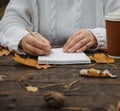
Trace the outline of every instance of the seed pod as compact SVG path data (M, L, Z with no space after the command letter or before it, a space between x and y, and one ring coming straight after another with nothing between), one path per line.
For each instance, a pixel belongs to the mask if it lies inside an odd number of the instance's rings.
M44 95L44 99L47 105L48 106L52 108L62 108L60 107L64 106L65 99L64 95L58 92L50 91L46 92Z

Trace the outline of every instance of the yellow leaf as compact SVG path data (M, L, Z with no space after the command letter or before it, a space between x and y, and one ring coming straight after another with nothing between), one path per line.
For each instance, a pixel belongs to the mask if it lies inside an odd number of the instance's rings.
M15 57L14 55L13 59L18 62L27 66L35 67L35 68L39 69L43 68L46 69L50 67L51 67L51 66L47 64L45 65L39 65L37 61L38 60L32 59L28 58L30 57L24 58L20 57L19 55L15 54Z
M27 85L26 90L29 92L37 92L38 91L38 87L28 86Z
M112 75L109 70L106 69L103 71L93 68L89 68L91 69L81 69L80 71L80 75L84 76L97 77L108 77L115 78L116 76L117 75Z
M0 81L4 81L6 77L5 75L0 75Z
M115 63L115 59L109 57L102 53L99 53L95 54L93 56L89 56L90 59L98 63Z
M10 51L6 49L1 49L0 52L0 56L8 56L10 53Z

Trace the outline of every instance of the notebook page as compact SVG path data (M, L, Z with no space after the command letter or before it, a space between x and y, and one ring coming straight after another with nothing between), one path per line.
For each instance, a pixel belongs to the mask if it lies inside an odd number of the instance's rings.
M85 53L64 53L62 48L54 48L53 47L52 52L54 52L49 55L43 56L39 56L38 59L38 63L41 64L77 64L82 63L80 64L85 63L91 63L90 59L88 57Z

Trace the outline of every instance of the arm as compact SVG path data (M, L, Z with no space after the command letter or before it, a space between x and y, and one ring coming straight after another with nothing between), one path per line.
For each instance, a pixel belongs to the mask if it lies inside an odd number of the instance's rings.
M102 9L103 12L100 13L103 13L103 21L104 22L106 21L104 19L107 14L111 12L120 12L120 1L118 0L103 0L102 3L102 7L101 5ZM95 50L100 48L104 48L102 47L106 48L106 31L105 27L103 27L99 28L89 29L94 35L96 39L98 44ZM98 18L100 18L100 16L102 16L101 14Z
M37 12L33 10L31 10L35 8L33 7L31 2L35 2L31 0L11 0L6 9L5 14L3 18L0 22L0 44L5 47L7 47L11 50L15 50L16 52L21 54L22 53L26 52L31 54L31 50L33 50L32 53L33 51L32 55L40 55L40 52L38 50L40 47L45 46L49 46L49 51L50 49L50 44L48 43L41 45L41 41L37 41L35 38L30 35L28 31L26 31L26 27L28 27L33 30L34 30L35 25L34 24L35 18L37 22L37 18L33 17L34 13L38 13ZM22 46L23 50L19 50L19 43ZM29 48L27 47L28 45L33 48ZM33 43L35 44L30 44ZM37 43L37 47L36 45ZM48 51L47 53L49 53ZM44 54L46 54L45 52Z
M64 50L64 52L69 52L67 53L76 52L79 53L77 52L82 52L90 48L95 48L97 45L97 41L92 32L88 30L84 29L81 29L76 32L68 39L63 48Z
M106 47L106 34L105 25L102 25L102 27L98 24L103 24L105 22L104 19L105 15L110 12L117 11L119 11L120 13L120 1L118 0L103 0L102 2L102 0L98 2L101 2L96 5L99 5L95 7L97 7L96 12L96 27L92 29L84 29L84 30L83 32L80 28L81 35L80 33L78 38L78 36L74 36L75 34L77 35L76 33L71 36L68 40L64 46L64 51L67 52L80 52L84 51L88 49L91 50L95 50L102 47ZM89 32L90 30L91 34Z
M17 0L11 0L7 7L5 11L5 14L0 22L0 41L2 46L7 47L11 50L14 50L19 52L20 53L17 49L18 49L18 45L20 41L23 37L24 36L28 34L28 33L25 29L26 26L32 27L32 24L30 22L30 17L26 15L27 11L25 8L27 3L27 1L25 0L26 1L20 0L21 1Z

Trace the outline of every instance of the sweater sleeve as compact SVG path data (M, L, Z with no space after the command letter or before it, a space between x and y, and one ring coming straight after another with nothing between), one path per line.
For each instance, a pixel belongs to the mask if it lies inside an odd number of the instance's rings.
M120 1L118 0L103 0L103 7L105 14L106 15L111 12L120 12Z
M24 53L19 50L18 51L18 46L21 40L24 36L28 34L27 30L26 32L26 27L28 27L32 29L33 27L32 23L30 22L31 20L31 11L29 7L31 7L28 5L30 5L28 1L31 1L29 0L11 0L7 7L6 8L5 13L1 21L0 22L0 42L1 46L6 47L7 47L11 50L13 50L17 52L18 53Z
M98 44L97 47L92 51L99 49L97 48L101 48L106 47L106 32L105 28L96 28L92 29L87 29L92 32L96 39Z
M102 27L98 27L93 29L87 29L91 31L96 38L98 44L97 48L93 50L93 51L99 48L101 48L105 47L106 48L107 47L106 38L106 28L104 27L100 28ZM99 10L104 12L101 13L103 13L103 17L106 17L104 16L111 12L120 12L120 1L118 0L103 0L103 3L101 7L103 9Z

